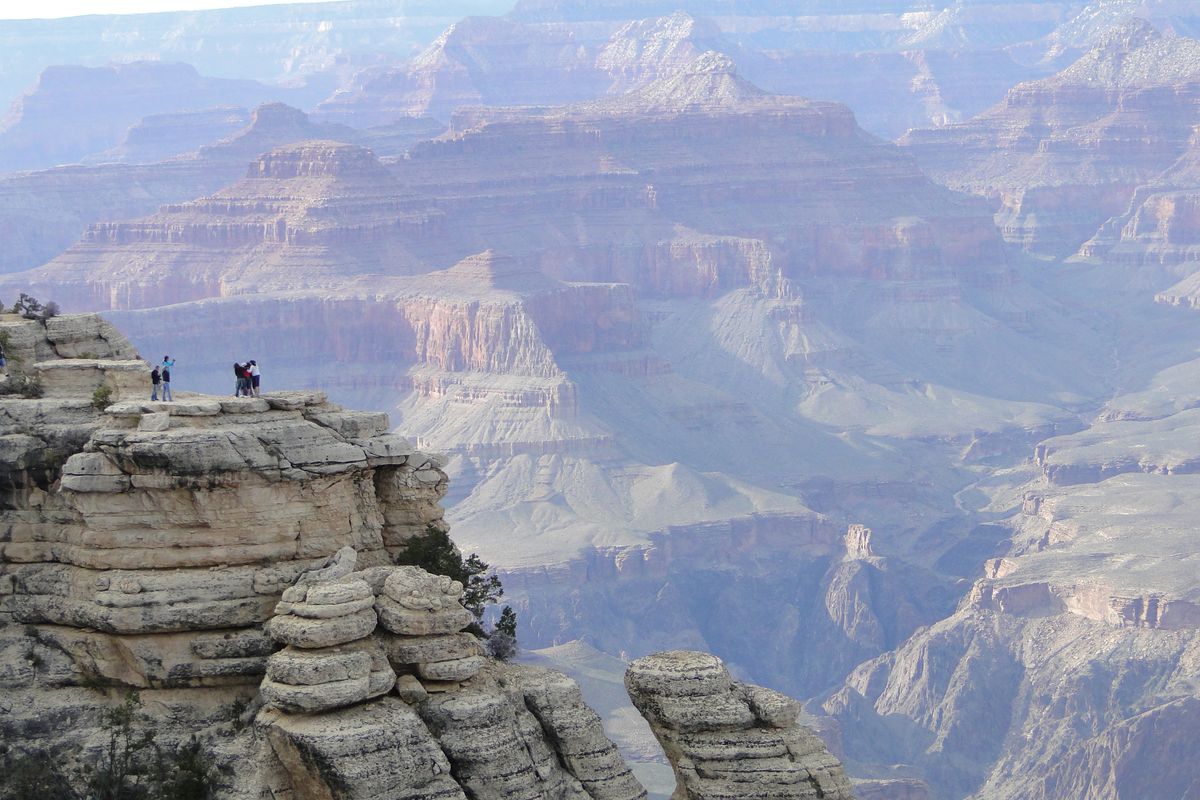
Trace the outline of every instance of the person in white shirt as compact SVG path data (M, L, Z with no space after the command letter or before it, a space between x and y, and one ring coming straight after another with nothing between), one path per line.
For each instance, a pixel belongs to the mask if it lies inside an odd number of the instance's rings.
M256 360L250 360L249 365L253 396L260 396L260 372Z

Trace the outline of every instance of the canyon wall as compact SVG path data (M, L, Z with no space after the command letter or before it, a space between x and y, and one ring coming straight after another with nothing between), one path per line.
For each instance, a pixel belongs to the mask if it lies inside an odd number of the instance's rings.
M4 759L53 757L63 774L105 748L107 714L130 688L138 691L136 725L152 725L159 748L201 741L218 797L464 798L529 796L635 800L647 797L571 680L550 670L490 661L467 628L475 619L462 604L463 584L392 562L412 537L444 526L440 501L448 485L441 462L388 431L386 414L346 411L313 392L270 392L260 397L224 398L182 392L173 402L148 400L149 369L117 329L95 316L58 317L45 321L0 317L11 372L3 378L4 532L0 542L0 682L5 687ZM630 682L660 736L687 742L684 754L668 748L689 796L715 799L746 787L784 797L852 796L840 765L814 735L797 725L797 703L761 687L732 683L720 660L698 653L673 669L666 685L635 664ZM743 749L783 748L760 764L773 770L770 781L739 763ZM41 397L14 396L25 379L37 379ZM727 776L694 787L687 775L708 775L724 766Z

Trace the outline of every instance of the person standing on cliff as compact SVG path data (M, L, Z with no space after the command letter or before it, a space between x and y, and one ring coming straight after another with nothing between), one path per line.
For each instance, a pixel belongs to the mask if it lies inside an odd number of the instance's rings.
M170 370L174 365L175 361L168 356L164 356L160 371L162 390L162 400L165 401L173 402L173 397L170 386L171 376Z
M235 362L234 368L236 381L235 388L235 397L246 397L250 396L250 385L248 369L248 362L240 362Z
M156 365L152 370L150 377L152 382L152 392L151 401L158 401L158 393L161 380L161 374L159 369Z
M260 396L260 372L256 360L249 360L249 373L250 377L252 394L256 397Z

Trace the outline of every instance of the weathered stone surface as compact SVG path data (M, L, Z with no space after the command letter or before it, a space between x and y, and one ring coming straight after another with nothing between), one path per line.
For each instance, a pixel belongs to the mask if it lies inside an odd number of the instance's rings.
M375 605L381 625L389 631L406 636L426 636L459 632L469 625L474 619L470 613L460 606L456 609L448 608L437 611L425 611L406 608L388 596L382 595L376 598Z
M409 675L400 675L396 681L396 690L401 699L413 706L427 698L428 693L420 681L415 676Z
M360 677L351 679L325 682L317 685L294 685L275 681L265 677L260 687L263 698L268 704L288 712L312 714L353 705L367 699L371 693L369 674L365 674Z
M558 672L530 667L501 672L501 684L515 687L521 694L526 706L552 738L559 756L570 772L577 777L591 797L612 800L634 800L645 796L645 791L632 774L615 747L604 732L599 715L584 703L579 687L573 680Z
M721 798L823 798L852 800L851 787L840 765L815 735L794 723L799 710L797 703L766 689L733 683L721 661L713 655L691 651L668 651L633 661L626 673L626 687L635 706L647 720L675 769L678 785L675 795L703 800Z
M466 795L451 776L451 764L418 715L400 700L385 698L374 703L312 716L265 715L260 719L271 751L266 755L277 764L279 782L299 797L337 797L349 800L466 800Z
M315 619L328 619L352 615L364 610L374 608L374 597L367 598L340 603L324 604L296 603L282 603L276 608L277 613L288 613L300 617Z
M571 772L537 717L526 707L523 695L516 689L485 682L469 689L432 694L418 706L418 712L455 768L455 776L470 796L485 798L548 797L643 798L645 793L624 767L608 781L593 781L589 787L595 791L591 794L578 776ZM629 780L620 780L622 772Z
M454 633L423 636L401 636L384 633L377 633L377 637L383 646L392 664L415 664L423 662L442 661L481 655L482 649L478 639L470 633Z
M441 661L420 663L416 665L417 673L421 678L433 681L459 682L468 680L476 675L487 663L486 659L481 656L468 656L461 658Z
M267 624L267 632L279 642L303 648L321 648L344 644L366 637L375 629L377 618L373 609L368 608L348 615L327 619L306 618L289 615L275 617Z
M315 650L296 649L290 646L268 657L266 677L280 683L295 685L314 685L367 677L371 671L372 659L367 652L334 648Z

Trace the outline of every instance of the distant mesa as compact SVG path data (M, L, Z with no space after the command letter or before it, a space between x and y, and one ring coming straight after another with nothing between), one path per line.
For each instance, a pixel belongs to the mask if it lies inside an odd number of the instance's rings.
M307 177L375 176L386 179L387 174L372 151L362 146L329 141L313 141L283 146L263 155L248 168L247 178L268 178L287 179Z
M564 288L566 284L549 277L532 266L526 261L498 254L491 249L464 259L448 269L429 273L423 276L422 285L433 287L443 286L469 290L473 292L485 292L494 290L514 292L522 294Z

